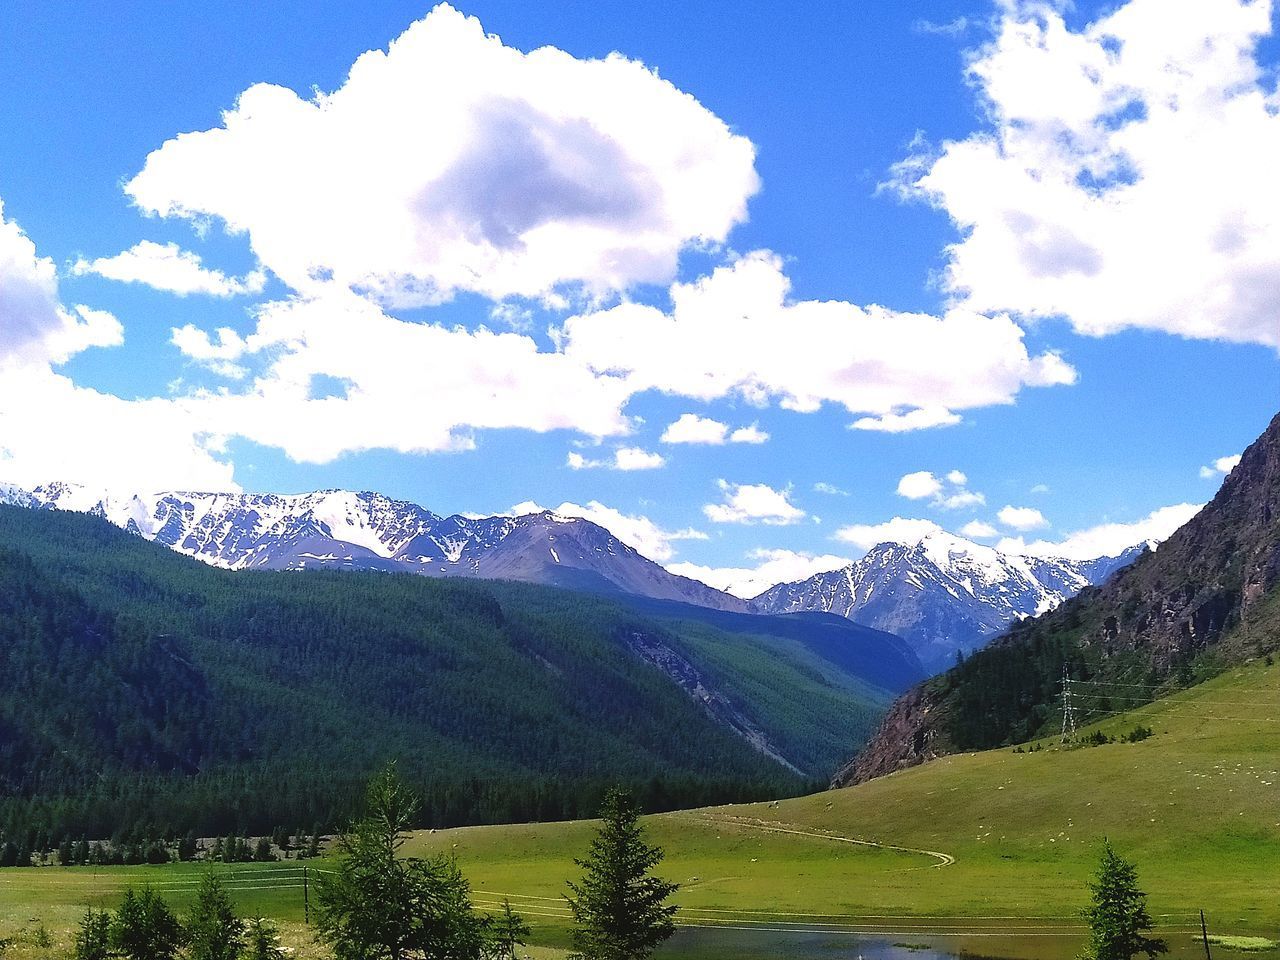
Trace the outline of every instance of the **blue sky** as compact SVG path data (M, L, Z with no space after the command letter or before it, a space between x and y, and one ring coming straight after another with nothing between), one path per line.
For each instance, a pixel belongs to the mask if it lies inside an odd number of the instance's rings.
M992 543L1084 552L1155 534L1184 514L1159 509L1204 502L1222 477L1214 462L1240 452L1280 407L1280 207L1271 172L1280 151L1273 10L1265 0L1079 5L1066 12L1031 3L720 4L499 3L417 4L131 5L124 13L70 3L8 4L0 18L0 470L23 485L63 477L109 487L236 486L249 490L372 488L445 512L499 512L521 503L578 505L659 559L722 584L803 573L860 553L891 518L924 519ZM719 422L684 431L686 444L666 429L686 415Z

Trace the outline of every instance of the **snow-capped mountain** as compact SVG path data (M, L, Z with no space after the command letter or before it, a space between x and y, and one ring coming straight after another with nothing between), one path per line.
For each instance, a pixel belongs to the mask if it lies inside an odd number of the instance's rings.
M1048 611L1087 586L1097 584L1139 556L1149 544L1133 546L1119 556L1080 561L1011 555L939 530L914 543L881 543L849 566L794 583L778 584L751 601L753 611L764 613L782 613L809 610L827 611L900 636L910 643L928 670L936 672L952 664L958 651L967 652L986 643L1017 620Z
M407 572L425 575L517 580L579 588L613 588L650 597L745 613L748 603L690 579L672 574L589 520L544 512L515 517L441 517L415 504L374 493L333 490L293 495L166 492L147 495L107 495L73 484L51 483L29 491L0 483L0 502L23 507L67 510L97 514L120 527L215 566L235 570L295 570L326 567Z

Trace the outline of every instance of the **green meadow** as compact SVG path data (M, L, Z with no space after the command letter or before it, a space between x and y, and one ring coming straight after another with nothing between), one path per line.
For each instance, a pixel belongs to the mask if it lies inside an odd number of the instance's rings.
M1254 662L1151 705L1082 729L1118 737L1140 724L1154 733L1144 741L1064 748L1048 740L1032 753L1004 749L943 759L859 786L798 799L685 811L646 818L650 837L667 851L662 873L679 882L682 929L664 953L671 957L855 956L877 944L899 954L928 950L996 957L1066 960L1077 953L1084 933L1077 915L1104 836L1136 863L1154 915L1176 958L1202 956L1198 911L1206 911L1215 957L1279 958L1280 922L1280 667ZM485 908L510 898L534 927L535 955L559 956L569 944L564 882L577 873L572 859L585 850L593 825L582 821L421 831L410 837L409 853L455 855ZM127 884L152 883L180 906L203 867L196 865L149 867L0 870L0 936L20 936L12 957L42 956L30 933L42 921L60 945L69 945L73 923L86 904L111 904ZM286 938L302 956L313 953L304 924L298 863L228 867L242 910L283 920Z

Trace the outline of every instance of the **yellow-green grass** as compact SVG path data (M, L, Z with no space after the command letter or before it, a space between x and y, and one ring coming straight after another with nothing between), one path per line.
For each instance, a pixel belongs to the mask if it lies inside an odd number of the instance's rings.
M1160 702L1081 730L1119 736L1141 723L1155 731L1145 742L1099 746L1020 753L1007 749L948 758L855 787L794 800L691 811L647 818L650 836L667 851L663 873L684 885L678 896L686 921L721 927L746 926L882 933L892 940L915 943L926 929L937 943L987 955L1070 956L1080 947L1079 913L1103 837L1136 862L1153 911L1179 955L1192 950L1202 906L1219 934L1275 936L1280 930L1280 669L1258 661ZM463 829L416 835L411 846L418 852L454 852L482 898L490 902L506 893L531 913L547 943L564 943L564 909L557 900L589 840L592 824L569 823ZM956 861L946 866L927 854L854 846L835 836L950 854Z
M1064 749L1044 740L1045 750L1023 754L1006 749L948 758L855 787L787 801L705 809L646 817L647 834L667 851L662 873L679 882L682 929L666 954L701 958L860 953L870 939L989 956L1067 960L1083 945L1079 913L1104 835L1136 863L1154 915L1178 958L1201 956L1198 910L1205 909L1213 936L1280 938L1280 668L1257 661L1165 700L1082 730L1121 735L1140 723L1155 731L1145 742ZM455 854L484 908L508 895L535 927L536 955L560 956L569 941L564 882L578 873L572 859L585 851L595 824L575 822L423 831L410 837L407 852ZM86 902L111 903L126 884L191 882L200 866L151 868L0 870L0 938L40 918L64 941ZM303 957L315 953L301 924L301 891L286 883L239 884L241 909L281 918ZM231 867L237 874L297 870L297 866ZM189 888L165 886L179 907ZM1259 960L1280 960L1280 949L1262 947Z

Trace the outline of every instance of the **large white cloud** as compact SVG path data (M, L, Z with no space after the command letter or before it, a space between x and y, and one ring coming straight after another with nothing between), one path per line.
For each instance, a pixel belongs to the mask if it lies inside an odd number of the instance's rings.
M1255 46L1274 26L1271 0L1131 0L1087 27L1071 30L1054 4L1030 0L1006 0L997 36L971 64L970 75L986 104L991 127L930 155L912 157L897 169L897 183L907 194L926 197L948 213L963 233L950 251L945 283L963 305L980 312L1009 310L1031 317L1063 315L1082 333L1100 335L1133 327L1280 347L1280 197L1275 187L1276 158L1280 156L1280 106L1274 73L1260 70Z
M775 489L766 484L738 484L719 479L718 486L724 496L721 503L705 504L703 511L707 518L716 523L753 524L759 522L769 525L785 525L798 522L807 516L806 512L792 503L789 489Z
M109 313L84 306L66 309L59 298L56 268L50 259L39 256L35 245L17 223L4 219L4 201L0 198L0 362L59 363L88 348L114 346L122 342L123 330L118 321Z
M777 256L759 250L696 281L672 287L673 312L633 302L568 318L559 334L567 356L597 371L624 376L634 392L653 389L706 401L737 395L760 405L774 400L791 411L812 412L826 402L838 403L851 412L897 416L920 410L960 410L1010 402L1023 387L1073 383L1076 372L1054 352L1030 356L1020 328L1009 319L953 310L942 317L896 312L878 306L862 307L842 301L788 301L789 281ZM930 416L910 426L933 426L951 420Z
M231 231L244 231L260 261L295 289L306 291L323 279L368 290L390 304L433 303L464 290L491 296L549 296L568 284L596 295L674 278L679 252L688 246L719 243L746 215L747 200L758 188L753 146L702 105L643 65L615 53L602 60L580 60L551 46L524 53L485 33L480 23L442 3L388 46L359 57L341 88L305 99L285 88L261 83L244 91L219 128L176 136L153 153L125 189L143 210L165 216L221 218Z
M128 400L79 386L45 365L0 365L0 478L26 488L55 480L77 482L119 493L173 489L237 490L231 465L220 458L220 439L198 429L199 412L183 402L167 399Z
M1184 503L1157 509L1139 520L1127 523L1109 522L1071 533L1060 541L1039 540L1028 543L1019 538L1007 538L1000 541L996 547L1002 551L1026 555L1084 560L1117 555L1129 547L1149 541L1161 542L1198 513L1203 505Z
M201 395L201 406L210 430L282 449L294 460L323 463L351 451L386 449L409 453L466 449L473 445L472 429L516 428L542 432L566 428L599 437L629 433L630 426L621 411L630 393L621 379L596 376L558 353L541 351L529 336L410 322L394 318L363 297L332 289L322 297L272 302L261 310L255 332L246 337L220 336L219 342L188 333L174 339L194 357L258 365L258 374L246 390Z
M819 555L783 549L757 549L747 555L747 559L756 561L755 566L733 567L711 567L685 562L668 565L671 572L698 580L717 589L745 599L754 598L775 584L795 582L806 579L816 574L836 570L851 563L848 558L829 554Z
M5 220L0 202L0 479L26 487L53 480L77 481L119 490L205 485L222 489L232 487L230 467L216 459L217 440L196 431L189 410L171 400L130 401L77 386L53 367L88 348L116 346L122 342L123 327L111 314L83 306L67 309L60 302L56 270L15 223Z
M206 267L199 255L182 249L175 243L160 244L144 239L127 250L113 256L87 260L81 257L72 267L72 273L79 276L93 274L123 282L135 282L183 296L195 293L221 297L260 293L265 285L265 272L256 270L241 278L229 276L222 271Z

